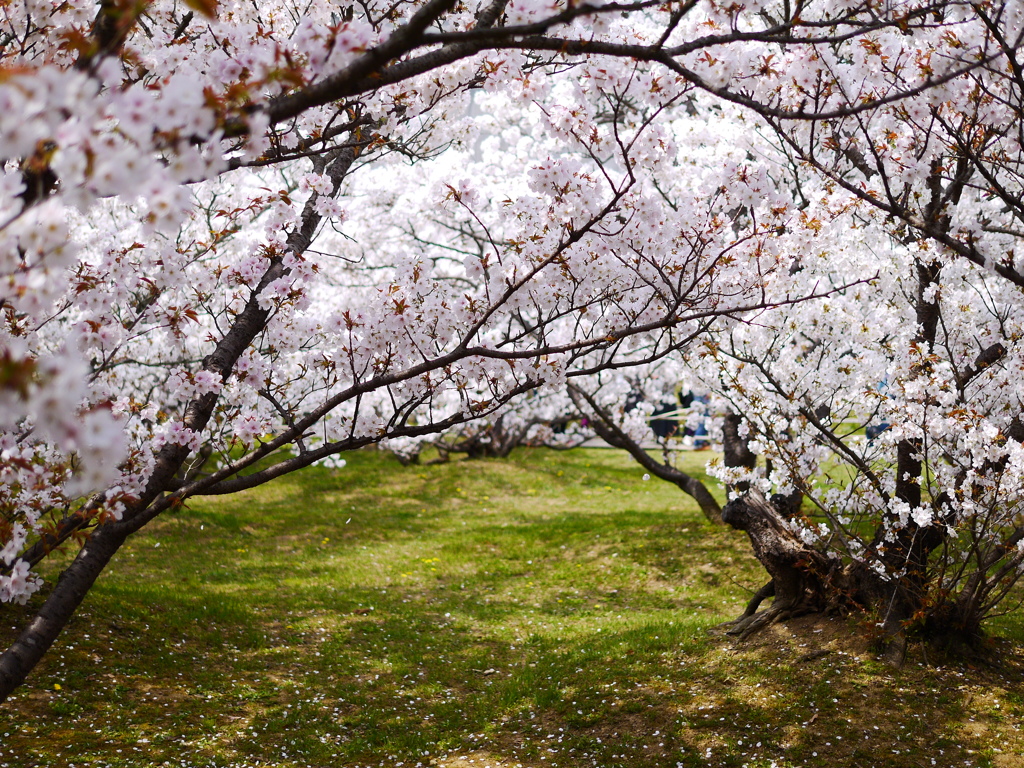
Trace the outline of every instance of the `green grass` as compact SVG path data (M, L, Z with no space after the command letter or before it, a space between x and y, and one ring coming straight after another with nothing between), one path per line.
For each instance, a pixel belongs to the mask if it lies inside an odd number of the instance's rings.
M752 591L766 580L742 533L709 526L686 496L664 483L642 480L642 470L616 451L588 450L562 452L519 451L510 459L404 467L379 452L354 453L342 471L313 470L234 497L203 499L156 522L124 548L30 682L0 709L0 766L433 766L454 768L692 766L1019 766L1024 760L1024 691L1018 642L1024 634L1015 616L1000 623L1002 666L975 668L964 662L933 668L920 648L903 671L884 668L865 649L855 624L809 619L774 628L742 645L708 631L739 613ZM7 640L30 606L2 608L0 634ZM688 469L698 472L709 454L687 454Z

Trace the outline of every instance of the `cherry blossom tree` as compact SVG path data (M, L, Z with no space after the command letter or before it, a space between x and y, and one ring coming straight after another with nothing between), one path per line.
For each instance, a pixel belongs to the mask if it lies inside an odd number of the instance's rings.
M716 93L763 119L773 149L747 142L748 152L775 156L775 167L762 166L776 189L789 189L786 249L795 254L788 278L773 280L774 300L834 287L822 300L732 318L705 333L703 343L687 349L686 364L661 382L649 370L633 369L633 383L578 379L569 385L575 404L607 441L627 449L645 468L694 496L711 518L718 507L700 482L642 450L646 413L623 407L624 390L648 386L655 402L678 381L695 377L732 407L721 409L728 452L719 476L735 488L755 486L754 493L727 506L724 520L749 532L755 552L772 577L731 630L745 636L776 620L813 611L868 608L878 615L878 634L895 662L905 653L908 630L946 641L975 643L985 617L1014 608L1014 589L1024 569L1024 528L1020 524L1020 398L1014 383L1020 377L1021 197L1021 8L1012 3L932 8L932 33L970 56L947 55L927 42L929 33L897 28L870 33L814 53L823 66L813 79L794 80L767 95L727 88ZM919 94L915 92L922 70L929 76L969 57L977 64ZM793 87L816 114L797 121L780 93ZM763 214L768 206L754 202L728 212L741 227ZM847 73L871 65L875 75L852 80ZM770 595L775 598L770 610L755 612ZM753 460L754 449L765 456L761 468Z
M803 250L818 232L805 205L804 166L848 197L816 201L839 240L878 197L871 183L849 179L861 166L849 121L895 121L895 147L921 114L914 106L940 93L963 99L965 84L1001 77L1015 50L1013 21L992 9L946 3L564 3L553 0L421 1L382 3L83 2L33 1L6 8L0 24L0 153L0 602L26 602L42 585L32 569L57 548L79 542L77 555L0 661L0 700L22 683L123 543L160 514L192 497L235 492L363 446L432 435L494 415L527 393L564 392L571 380L594 385L607 372L656 363L702 339L720 319L749 323L753 313L853 288L861 274L819 285L801 277ZM975 255L957 220L940 233L935 222L901 219L927 241L1012 279L1014 266ZM965 163L988 164L990 145L966 131ZM902 159L883 156L884 173L903 173ZM982 187L973 210L996 211ZM949 170L923 163L925 184ZM793 182L779 185L779 168L796 171Z
M1021 427L1019 394L1014 384L1020 377L1021 198L1022 8L1015 3L947 7L939 19L949 40L974 51L979 66L922 97L812 124L783 123L767 115L791 169L813 166L823 189L808 189L807 224L827 228L837 209L850 209L861 231L884 231L888 237L881 263L867 264L830 255L827 268L810 253L797 279L848 279L852 271L879 271L870 298L856 292L823 300L819 310L789 318L752 346L732 333L712 353L724 361L738 404L751 419L777 474L766 486L799 488L827 520L815 533L800 527L803 547L786 534L762 560L803 556L812 538L834 557L818 564L818 584L788 576L792 588L778 610L791 613L822 599L824 579L832 579L843 591L825 599L874 604L894 659L905 651L906 628L971 641L979 636L982 618L1005 609L1024 565L1024 530L1019 523ZM884 36L861 41L862 54L873 61L889 86L899 91L910 62L903 47ZM766 504L736 511L741 526L778 526L784 516ZM740 632L755 628L767 616L750 616L736 627ZM935 67L934 52L912 66ZM860 426L872 427L873 440L856 434Z
M790 237L806 240L788 279L772 283L789 295L862 277L871 287L841 288L794 311L759 313L721 326L690 354L693 369L743 417L748 446L764 456L764 465L742 471L720 468L724 481L752 483L757 490L725 507L723 520L745 530L771 578L730 630L744 636L775 620L814 611L869 608L878 616L878 635L892 661L903 659L909 632L953 643L978 641L984 618L1016 607L1015 588L1024 570L1024 527L1020 526L1021 378L1021 135L1023 94L1019 53L1024 27L1021 7L1013 3L945 7L932 16L943 37L975 56L978 66L918 96L818 120L792 121L763 106L754 108L773 132L779 156L776 179L802 201ZM860 37L851 48L833 48L819 79L798 84L810 104L848 89L844 69L860 59L874 62L876 95L912 88L907 72L939 66L937 50L906 45L897 34ZM769 595L775 598L768 611L755 612Z

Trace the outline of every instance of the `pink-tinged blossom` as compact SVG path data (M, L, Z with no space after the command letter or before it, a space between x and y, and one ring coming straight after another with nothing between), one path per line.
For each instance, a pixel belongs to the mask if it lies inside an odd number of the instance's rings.
M10 538L0 549L0 564L7 564L12 563L25 545L27 538L27 532L25 527L21 522L16 522L12 527Z
M43 583L41 578L31 572L28 563L19 559L13 566L9 575L0 574L0 602L14 602L23 606L33 594L40 589Z
M333 184L329 177L322 174L309 173L302 176L299 180L299 189L302 191L311 191L321 195L328 195L332 192Z
M181 422L176 421L167 423L154 437L154 446L158 448L168 444L184 446L193 451L198 450L201 444L199 433L184 426Z
M200 370L193 377L193 381L195 394L201 396L210 393L220 393L222 386L222 381L220 376L211 371L205 370Z
M326 219L332 219L339 223L344 220L344 211L341 205L336 199L322 196L317 198L314 205L314 209L318 215Z
M236 436L241 443L247 446L251 445L259 438L267 433L268 425L263 419L253 415L246 415L238 421L235 431Z

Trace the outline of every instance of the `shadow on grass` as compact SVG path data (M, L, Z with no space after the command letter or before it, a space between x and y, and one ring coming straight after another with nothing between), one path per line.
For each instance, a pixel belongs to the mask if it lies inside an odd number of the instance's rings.
M462 462L433 467L400 467L375 453L355 456L343 473L315 472L235 498L205 500L160 522L125 549L31 681L0 714L0 767L30 753L38 766L91 766L205 765L348 766L360 765L511 766L819 766L1016 766L1024 755L1018 724L1024 705L1019 653L1010 648L1003 671L911 665L898 673L880 667L855 640L859 628L835 621L797 621L738 645L708 634L709 627L735 615L764 576L740 534L708 526L677 490L642 482L636 467L606 451L571 454L522 453L507 462Z
M357 622L322 645L323 656L348 656L355 667L322 666L306 672L299 689L317 694L276 703L261 716L266 742L237 738L231 748L255 758L274 759L276 746L300 726L306 740L292 743L311 764L332 759L355 763L479 752L502 757L509 765L752 765L757 763L916 766L926 754L947 766L997 764L990 729L964 730L977 711L971 704L978 693L961 670L910 669L890 676L873 668L873 662L839 650L809 660L796 642L737 649L708 639L706 622L659 619L637 626L565 637L554 632L506 641L481 637L475 624L412 622L387 615ZM795 640L813 639L814 629L807 624Z

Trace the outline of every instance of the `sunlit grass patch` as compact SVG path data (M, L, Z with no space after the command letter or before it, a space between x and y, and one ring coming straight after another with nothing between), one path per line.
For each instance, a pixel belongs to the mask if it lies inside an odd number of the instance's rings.
M708 525L689 499L667 484L642 480L642 470L616 452L591 450L560 453L521 450L508 460L402 467L383 453L356 453L343 471L314 470L238 496L200 500L156 523L122 552L30 683L0 711L0 765L78 766L486 766L889 766L1018 765L1024 751L1017 724L1024 707L1015 647L1008 644L1003 669L919 666L921 655L899 673L880 666L849 634L858 628L837 620L779 626L741 646L707 632L736 614L766 578L741 533ZM698 473L708 454L687 454L688 469Z

